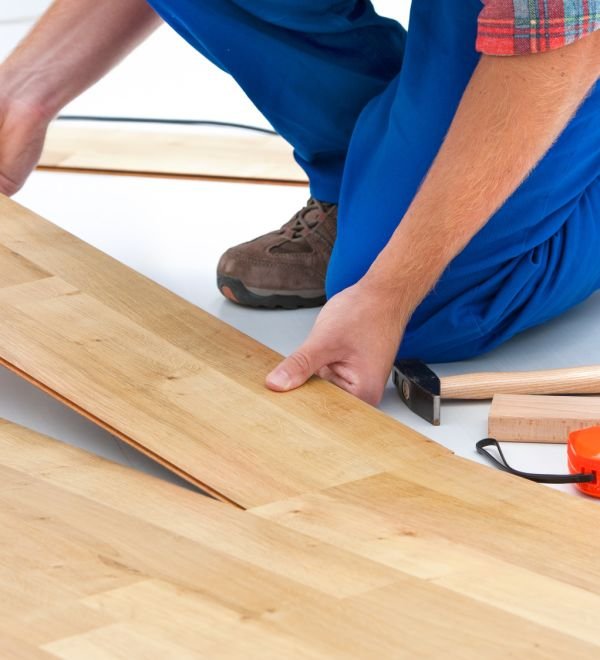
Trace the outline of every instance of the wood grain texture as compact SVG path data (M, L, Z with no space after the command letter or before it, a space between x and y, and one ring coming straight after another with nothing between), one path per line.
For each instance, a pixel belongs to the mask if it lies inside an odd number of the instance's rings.
M541 395L564 394L600 394L600 365L595 365L539 371L494 372L465 374L440 378L442 399L490 399L497 394L522 394Z
M4 197L0 201L0 244L6 250L0 271L0 362L194 483L241 507L255 506L311 490L324 488L450 452L328 383L316 379L297 392L284 395L266 391L263 377L280 361L280 356L111 258Z
M231 180L306 185L308 181L304 171L295 163L291 146L278 136L248 132L199 127L150 130L146 127L108 127L102 124L86 125L56 122L50 126L39 167L49 169L126 174L171 176L206 179Z
M499 476L487 468L451 459L446 482L423 480L445 457L400 474L388 472L244 511L112 463L0 419L0 657L12 658L123 658L128 660L204 658L360 658L405 659L422 658L596 658L600 652L600 567L595 507L584 501L502 475L505 488L501 494L487 488L486 478Z
M502 441L560 443L566 443L570 432L593 426L600 425L600 397L592 397L505 395L497 395L493 399L488 422L488 432L490 436Z

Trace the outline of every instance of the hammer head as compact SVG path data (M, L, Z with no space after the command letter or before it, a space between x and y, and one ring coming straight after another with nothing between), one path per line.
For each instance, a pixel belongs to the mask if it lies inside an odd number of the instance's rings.
M397 360L393 368L392 377L400 397L411 410L424 419L436 426L440 424L441 391L440 378L420 360Z

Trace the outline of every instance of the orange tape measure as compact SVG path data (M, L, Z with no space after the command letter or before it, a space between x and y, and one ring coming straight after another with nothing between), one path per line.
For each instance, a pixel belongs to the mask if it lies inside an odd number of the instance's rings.
M577 487L583 492L594 497L600 497L600 482L598 478L600 474L600 427L597 426L570 433L567 447L569 471L572 475L581 474L585 474L594 476L594 480L580 482L576 482Z
M564 484L569 483L575 484L579 490L590 496L600 498L600 425L570 433L567 448L569 475L559 475L528 473L514 469L508 463L497 440L489 438L479 441L476 446L478 452L503 471L540 483ZM487 450L491 446L496 449L500 458L499 460Z

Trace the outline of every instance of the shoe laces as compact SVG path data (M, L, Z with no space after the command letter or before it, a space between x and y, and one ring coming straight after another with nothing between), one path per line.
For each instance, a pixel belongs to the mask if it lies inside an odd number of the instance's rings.
M326 218L325 217L334 205L329 203L322 202L312 197L308 201L306 206L296 213L296 215L286 224L282 230L283 234L287 230L291 232L291 240L299 240L309 233ZM314 217L316 211L317 217Z

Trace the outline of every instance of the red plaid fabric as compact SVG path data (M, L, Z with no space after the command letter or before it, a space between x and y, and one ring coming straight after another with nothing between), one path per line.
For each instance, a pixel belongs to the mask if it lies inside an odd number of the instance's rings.
M480 52L491 55L514 55L543 52L567 45L591 33L600 28L600 0L481 0L485 6L480 15L476 48Z

